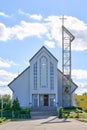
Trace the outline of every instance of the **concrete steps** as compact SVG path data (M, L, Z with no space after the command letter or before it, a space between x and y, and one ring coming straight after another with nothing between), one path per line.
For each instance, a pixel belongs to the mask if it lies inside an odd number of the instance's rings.
M32 107L31 110L31 118L35 119L36 118L42 118L50 116L57 116L57 108L51 107L37 107L39 108Z

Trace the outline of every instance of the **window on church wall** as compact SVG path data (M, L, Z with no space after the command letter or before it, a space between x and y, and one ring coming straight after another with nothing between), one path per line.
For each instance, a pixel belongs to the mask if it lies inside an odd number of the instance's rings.
M54 66L50 61L50 89L53 90L54 88Z
M36 95L32 95L33 99L33 106L36 107L38 106L38 96Z
M53 94L51 95L50 96L50 106L54 106L55 104L55 95Z
M52 91L54 88L54 77L50 77L50 87Z
M50 106L54 106L54 99L52 98L50 98Z
M44 56L42 56L40 60L40 86L43 88L48 86L48 61L46 57Z
M34 65L34 70L33 68L34 73L33 71L34 77L34 81L33 79L34 85L34 89L37 89L37 61Z
M50 75L54 75L54 66L50 61Z
M44 97L45 96L41 95L40 94L39 99L40 106L44 106Z

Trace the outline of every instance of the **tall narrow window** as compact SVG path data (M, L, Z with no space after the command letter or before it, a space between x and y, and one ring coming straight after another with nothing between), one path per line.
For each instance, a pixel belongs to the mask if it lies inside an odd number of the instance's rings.
M34 89L37 89L37 61L34 65Z
M54 88L54 66L50 61L50 87L52 91Z
M44 56L42 56L40 60L40 85L42 88L47 87L48 87L48 61L46 57Z

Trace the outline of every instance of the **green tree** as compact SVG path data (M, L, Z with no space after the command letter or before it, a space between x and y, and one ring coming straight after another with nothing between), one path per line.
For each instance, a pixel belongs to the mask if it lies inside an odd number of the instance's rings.
M3 98L3 106L5 110L7 110L11 109L12 100L10 95L4 95Z
M10 95L4 94L6 95L0 96L0 108L1 110L2 103L3 101L3 109L6 110L11 108L11 104L12 100Z
M12 110L16 111L14 110L20 110L21 109L20 106L18 98L16 98L13 102L12 106Z
M87 92L85 92L81 95L86 96L87 96Z

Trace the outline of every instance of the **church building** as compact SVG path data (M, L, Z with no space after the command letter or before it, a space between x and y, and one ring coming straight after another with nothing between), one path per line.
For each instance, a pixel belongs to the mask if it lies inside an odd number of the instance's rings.
M63 106L62 97L62 77L63 75L61 71L57 68L58 64L58 60L51 54L47 48L43 46L29 61L30 65L20 74L8 85L9 87L13 92L13 100L17 98L18 98L20 105L20 106L24 108L29 107L44 107L46 106L51 107L56 107ZM71 83L71 92L72 106L73 104L73 96L74 92L77 87L77 86L72 80ZM65 107L69 107L69 103L65 105L67 106ZM67 78L67 77L68 76L64 77Z

